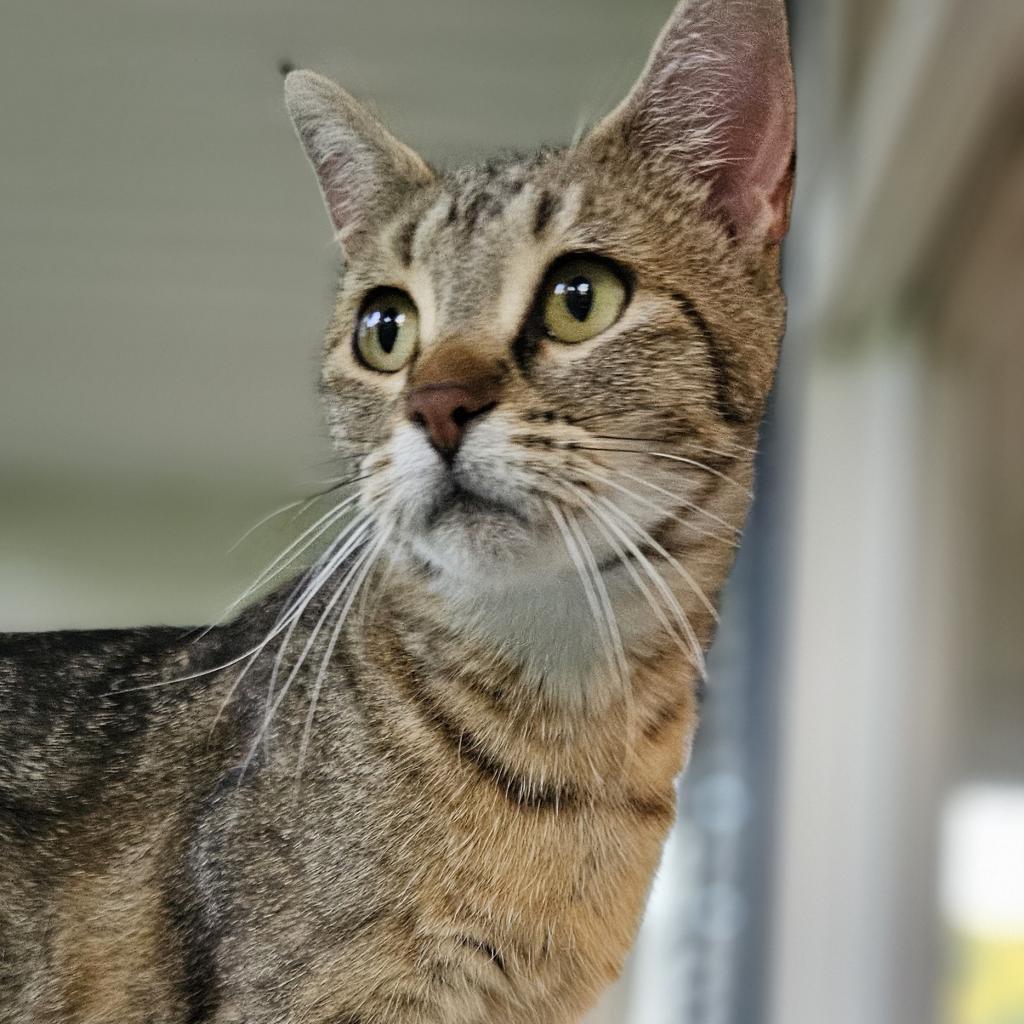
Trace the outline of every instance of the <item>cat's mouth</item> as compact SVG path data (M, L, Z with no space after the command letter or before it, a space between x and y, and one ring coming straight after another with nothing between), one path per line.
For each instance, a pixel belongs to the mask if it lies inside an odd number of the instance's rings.
M452 477L433 499L424 517L424 525L427 530L433 530L453 520L465 522L480 518L507 517L525 525L526 519L521 510L508 503L491 496L482 494Z
M519 452L508 442L508 426L495 417L476 426L454 460L446 464L427 446L421 431L405 426L396 433L388 494L395 512L395 524L419 556L452 577L491 583L513 571L542 571L545 563L540 554L549 545L551 529L547 524L546 506L533 475L523 467Z

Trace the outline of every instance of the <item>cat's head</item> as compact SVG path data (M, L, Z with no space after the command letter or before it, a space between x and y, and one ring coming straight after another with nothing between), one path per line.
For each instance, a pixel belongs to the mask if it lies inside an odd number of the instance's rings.
M666 518L689 524L694 536L733 536L745 512L752 447L774 371L785 311L778 281L778 249L787 227L793 171L794 99L783 0L692 0L676 9L633 92L575 146L441 174L389 134L367 110L331 81L307 71L292 72L285 83L288 108L318 175L346 265L324 352L323 384L336 446L361 466L363 499L378 521L439 576L484 586L573 567L596 571L600 562L653 542Z

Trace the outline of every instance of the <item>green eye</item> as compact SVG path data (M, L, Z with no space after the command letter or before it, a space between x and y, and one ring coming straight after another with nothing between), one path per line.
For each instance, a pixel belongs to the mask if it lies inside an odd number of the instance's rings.
M543 292L543 313L545 327L549 336L561 342L574 344L589 340L611 327L620 317L627 301L627 288L621 276L604 260L581 256L564 258L553 267L546 280Z
M396 289L381 289L373 294L363 307L358 320L355 339L355 351L360 361L369 368L380 372L393 373L402 369L414 355L418 342L418 312L412 300L406 293Z

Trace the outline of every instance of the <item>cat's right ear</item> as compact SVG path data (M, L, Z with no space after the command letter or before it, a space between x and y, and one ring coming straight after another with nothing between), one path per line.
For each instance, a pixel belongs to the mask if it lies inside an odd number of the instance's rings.
M419 156L393 136L372 113L330 79L310 71L290 71L285 80L285 100L289 114L316 172L332 223L343 248L391 208L402 194L410 189L430 182L433 177L431 170Z

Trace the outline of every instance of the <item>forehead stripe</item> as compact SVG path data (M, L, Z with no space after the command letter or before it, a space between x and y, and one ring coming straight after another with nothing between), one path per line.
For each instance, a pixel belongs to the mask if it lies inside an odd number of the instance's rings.
M407 270L411 266L421 234L428 236L435 231L440 220L451 217L455 207L455 200L444 191L426 210L418 213L394 235L394 249L403 267Z
M546 228L558 207L557 198L545 189L541 194L534 213L533 236L538 239Z
M480 217L490 202L490 198L485 190L481 189L467 203L465 208L462 212L463 228L468 235L472 235L477 230Z
M407 269L411 266L412 260L414 239L419 223L419 219L417 216L405 224L395 237L395 250L403 268Z

